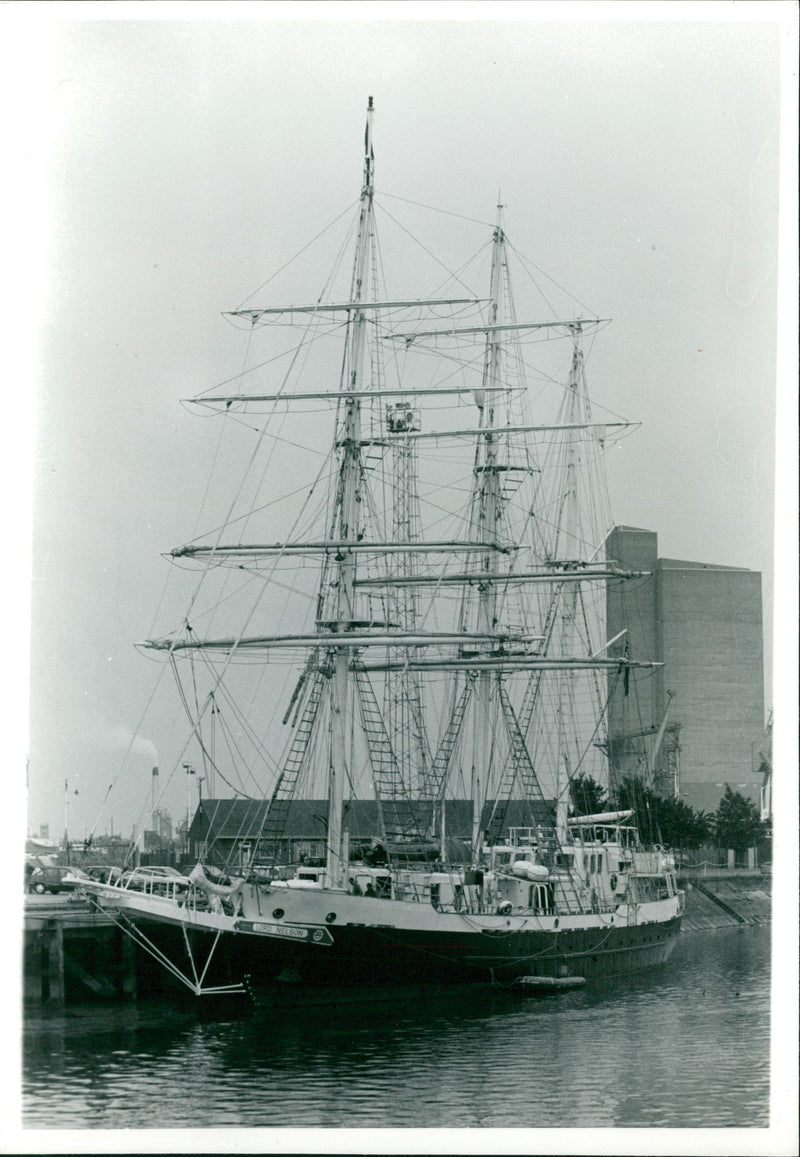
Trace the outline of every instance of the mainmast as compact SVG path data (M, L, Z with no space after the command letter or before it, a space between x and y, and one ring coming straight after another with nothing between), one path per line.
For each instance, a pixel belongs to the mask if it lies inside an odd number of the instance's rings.
M498 204L496 225L493 236L492 262L486 346L481 390L476 392L475 400L479 410L479 426L486 431L480 440L483 452L476 462L476 487L478 495L478 536L486 543L496 543L500 505L498 491L497 444L494 432L496 388L500 383L502 344L502 329L494 328L502 325L501 304L502 270L505 259L505 237L502 224L502 205ZM492 671L482 671L477 678L477 697L474 721L475 739L471 779L471 791L473 803L472 846L473 859L478 860L481 847L481 819L484 803L488 795L492 753L491 747L493 695L496 678ZM487 634L494 633L497 625L497 586L495 580L498 562L496 551L487 551L480 562L485 581L479 585L478 612L478 629Z
M373 230L374 158L372 143L373 98L369 96L365 137L364 176L361 193L356 247L348 316L347 341L341 387L349 396L345 398L336 522L337 536L342 545L337 555L337 589L335 631L339 633L349 630L353 621L355 566L355 557L348 545L356 541L361 473L361 402L358 394L364 391L363 372L367 314L361 306L368 288L368 257ZM341 885L343 878L342 845L342 822L344 790L348 775L348 746L352 708L349 680L350 648L337 648L333 663L332 690L332 717L333 721L329 775L329 802L326 874L329 887Z

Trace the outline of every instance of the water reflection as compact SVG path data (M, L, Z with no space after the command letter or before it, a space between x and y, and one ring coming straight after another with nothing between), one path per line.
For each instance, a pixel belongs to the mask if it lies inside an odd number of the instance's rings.
M292 1013L260 1012L247 1021L200 1023L189 1011L158 1005L72 1010L65 1017L31 1020L25 1030L25 1125L38 1128L223 1127L545 1127L762 1126L767 1124L769 1037L769 933L763 927L684 935L668 967L557 996L524 998L484 990L385 1005L314 1008Z

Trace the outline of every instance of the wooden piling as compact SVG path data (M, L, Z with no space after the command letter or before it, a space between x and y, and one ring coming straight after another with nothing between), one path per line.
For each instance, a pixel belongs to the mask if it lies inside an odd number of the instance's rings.
M136 1000L138 992L135 945L131 937L125 934L121 929L116 929L116 955L118 963L118 993L124 1000Z
M47 920L47 927L43 929L41 942L44 955L41 996L42 1002L49 1004L64 1004L64 957L63 926L57 919Z
M110 918L79 902L48 902L36 896L37 903L26 904L23 952L23 994L26 1004L34 1006L52 1006L75 1001L121 999L134 1001L137 997L137 955L134 943Z

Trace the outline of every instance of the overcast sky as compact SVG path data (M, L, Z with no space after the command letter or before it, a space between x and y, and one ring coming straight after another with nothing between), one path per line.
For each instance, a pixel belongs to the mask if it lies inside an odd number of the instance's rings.
M167 567L161 553L193 536L210 438L178 401L232 373L242 346L219 312L235 307L358 195L366 96L376 99L375 144L379 190L490 221L501 188L507 227L514 244L600 316L614 318L593 352L590 382L594 398L643 427L622 445L613 463L610 488L615 521L658 531L660 555L761 570L766 624L771 616L777 286L780 52L787 33L766 3L764 21L542 22L522 3L518 21L342 21L71 19L67 3L42 40L34 85L43 104L41 213L43 306L36 334L29 826L63 829L65 778L70 781L70 835L80 838L95 825L104 794L141 715L157 670L131 647L154 623ZM167 738L142 734L130 778L117 785L97 829L129 832ZM166 802L179 817L184 801L180 782ZM657 6L630 4L631 15Z

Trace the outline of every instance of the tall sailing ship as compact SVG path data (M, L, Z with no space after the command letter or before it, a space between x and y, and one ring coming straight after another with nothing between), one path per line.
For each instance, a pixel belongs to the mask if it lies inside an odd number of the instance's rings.
M372 102L370 97L349 289L336 295L328 283L310 305L245 305L228 316L254 342L278 343L252 359L265 389L211 391L192 402L222 422L243 424L254 442L237 498L212 534L170 552L174 563L201 572L180 629L143 645L170 665L190 723L187 753L202 763L207 789L223 779L243 801L234 862L223 863L212 830L188 876L142 870L93 888L95 899L145 949L196 994L249 991L269 1001L289 992L404 984L547 982L621 973L666 961L679 934L683 904L669 853L641 845L630 811L572 815L571 783L586 776L613 787L608 767L607 700L647 659L630 656L624 638L606 639L603 609L607 586L634 577L604 550L609 522L602 456L629 423L594 419L587 391L584 346L605 323L589 315L519 320L512 301L510 250L501 205L487 239L488 293L475 294L464 268L420 300L388 293L376 228ZM295 801L324 799L325 857L292 857L287 828ZM316 476L297 486L278 452L308 442L321 409L334 420ZM371 800L372 839L355 838L349 818L357 800ZM274 535L281 488L294 498L293 523ZM561 401L549 420L536 420L544 387L556 389ZM532 367L530 357L556 349L563 376ZM452 830L455 799L472 810L467 830ZM296 472L314 457L295 448L287 461ZM209 818L223 805L212 794L202 807ZM218 630L233 607L242 613L237 624ZM301 435L289 435L291 417L299 418Z

